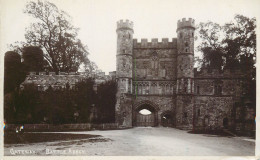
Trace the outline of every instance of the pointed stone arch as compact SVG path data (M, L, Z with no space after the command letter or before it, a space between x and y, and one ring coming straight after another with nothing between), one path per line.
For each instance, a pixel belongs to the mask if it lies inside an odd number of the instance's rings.
M158 104L157 104L153 102L148 100L143 100L145 101L141 101L135 104L134 106L134 110L136 110L143 105L147 104L151 106L158 112L159 111L159 107Z
M159 106L155 103L148 100L144 100L144 101L139 102L134 105L133 110L133 126L158 126L158 116ZM150 115L140 115L139 111L143 109L147 109L153 113Z

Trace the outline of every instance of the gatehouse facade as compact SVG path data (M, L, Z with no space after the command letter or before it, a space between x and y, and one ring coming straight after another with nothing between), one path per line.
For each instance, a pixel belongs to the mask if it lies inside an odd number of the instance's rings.
M164 38L160 41L153 39L150 42L146 39L137 40L133 39L134 31L133 22L127 20L125 21L121 20L117 22L117 52L116 57L117 61L116 72L116 78L118 86L116 109L116 120L119 125L123 127L144 126L168 126L185 129L216 128L222 128L239 127L238 120L243 109L250 119L254 118L254 108L250 107L250 104L245 103L245 97L242 93L242 87L244 79L242 74L238 70L230 71L231 70L219 71L214 69L197 71L194 67L194 42L195 22L192 18L184 19L178 21L177 26L177 38L168 39ZM151 114L147 115L139 114L142 109L150 110Z

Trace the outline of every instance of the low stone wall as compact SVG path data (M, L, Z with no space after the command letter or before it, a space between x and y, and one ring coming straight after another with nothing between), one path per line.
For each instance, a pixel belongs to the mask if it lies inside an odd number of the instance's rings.
M50 124L24 124L24 130L27 131L73 131L90 130L107 130L118 129L119 127L117 123L110 123L96 124L86 123L83 123L79 124L62 124L58 125ZM5 131L15 131L17 127L22 126L18 124L6 124L5 129Z

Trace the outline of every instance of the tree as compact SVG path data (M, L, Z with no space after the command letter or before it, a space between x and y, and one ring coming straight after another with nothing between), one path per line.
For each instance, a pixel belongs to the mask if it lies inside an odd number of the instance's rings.
M16 117L15 116L15 111L16 111L14 103L14 94L12 93L6 93L4 96L4 121L7 123L11 123L15 122Z
M198 27L197 28L199 35L200 40L202 40L201 44L197 47L197 50L203 54L202 60L200 61L201 63L201 68L207 68L222 69L223 65L223 47L221 43L222 39L220 38L221 36L222 27L219 24L211 22L206 22L208 23L200 23Z
M117 84L115 81L111 80L112 81L108 81L99 85L97 91L97 97L98 97L97 102L98 112L99 110L98 117L98 122L105 123L114 123L115 121L115 108L116 100Z
M16 123L33 123L38 122L34 120L38 117L37 116L35 113L36 108L39 101L39 93L35 85L33 84L29 84L25 86L23 90L16 94L15 93L15 97L14 104L16 109L15 113Z
M83 66L83 69L87 76L91 77L94 75L92 74L96 74L101 71L98 69L98 67L95 62L93 62L89 61L88 63Z
M256 55L256 36L255 32L256 24L255 26L256 20L255 18L250 18L240 15L236 15L233 22L227 23L222 26L216 23L210 22L204 23L200 23L197 28L201 42L201 43L197 48L203 55L201 68L211 68L226 69L224 68L235 69L233 68L242 69L246 74L250 70L252 70L251 75L251 79L255 79L254 72L254 67Z
M15 90L19 89L20 84L24 81L26 75L23 68L24 68L21 62L21 58L19 54L15 52L11 51L9 51L5 53L4 64L4 92L5 94L11 92L15 91Z
M87 78L77 83L75 87L76 89L74 97L75 97L75 101L77 108L77 109L79 112L79 122L83 122L84 123L88 122L90 113L91 106L96 103L96 94L93 88L94 84L94 79L90 78Z
M252 79L255 79L255 70L256 48L256 35L255 31L256 27L256 19L254 18L250 18L240 15L236 15L234 19L235 19L235 21L230 23L225 24L223 28L225 33L225 37L223 41L224 46L225 44L225 49L226 67L229 68L236 68L238 67Z
M30 46L28 47L24 47L23 49L22 56L24 61L23 62L23 63L25 67L27 72L31 72L32 71L37 72L44 71L44 63L43 52L40 47Z
M67 72L70 71L77 71L80 64L89 62L87 56L88 54L87 47L81 43L81 42L77 37L78 28L75 28L71 23L71 18L65 11L59 10L55 4L45 1L38 0L37 2L31 1L27 3L26 8L24 12L36 19L36 23L32 23L30 27L26 29L26 33L25 36L26 42L21 42L22 47L11 45L12 48L16 49L16 51L22 50L21 48L28 46L38 46L43 49L44 55L43 53L44 58L48 63L52 70L56 72L61 71Z
M202 51L203 56L201 68L207 68L230 69L240 69L245 76L245 82L243 86L244 94L248 96L255 105L256 93L256 70L255 66L256 54L256 35L255 31L256 27L256 18L249 18L242 15L235 15L234 20L221 26L218 24L212 22L204 23L200 23L198 27L199 35L201 39L202 43L198 47L198 51Z

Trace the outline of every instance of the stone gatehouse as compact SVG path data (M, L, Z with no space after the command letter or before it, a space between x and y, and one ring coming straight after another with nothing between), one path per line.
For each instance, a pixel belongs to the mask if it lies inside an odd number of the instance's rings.
M199 128L210 128L214 129L236 127L235 123L244 108L247 104L244 103L244 98L242 94L243 75L237 70L233 71L228 70L222 71L214 70L205 70L197 71L194 67L194 43L195 21L189 17L188 21L184 18L178 21L177 26L177 37L170 40L164 37L159 43L158 39L152 39L150 42L146 39L141 39L141 42L133 38L134 30L133 23L127 20L125 21L121 20L117 22L117 52L116 57L117 61L116 72L116 79L118 84L118 88L116 108L116 120L122 127L143 126L169 126L186 129ZM245 109L249 119L255 118L251 107ZM152 113L148 115L142 115L139 111L145 108Z

